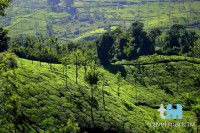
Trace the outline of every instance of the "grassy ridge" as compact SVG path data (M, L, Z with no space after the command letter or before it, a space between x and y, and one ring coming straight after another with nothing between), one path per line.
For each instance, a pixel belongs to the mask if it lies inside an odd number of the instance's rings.
M167 64L157 62L154 67L148 63L151 59L148 57L142 57L137 60L137 62L141 61L147 64L139 66L127 65L112 64L104 69L102 67L98 68L99 72L104 76L95 88L94 94L95 102L93 106L94 114L94 124L92 121L90 111L91 100L90 87L84 80L84 68L79 68L78 84L75 83L76 74L75 65L68 65L68 83L66 88L66 72L63 73L63 66L59 64L52 64L52 70L48 63L42 63L42 68L36 60L32 65L31 61L24 59L18 59L18 68L14 70L15 74L12 81L17 86L16 92L21 98L23 112L32 120L37 123L40 124L47 119L52 122L54 126L67 122L70 114L74 114L81 127L90 128L97 126L104 130L108 130L111 129L120 132L141 132L153 130L160 132L164 130L168 130L171 132L187 132L184 127L176 128L153 128L148 126L148 122L164 122L159 116L158 108L160 104L174 103L182 103L184 110L182 120L168 120L176 122L186 121L195 122L196 120L195 115L192 111L188 111L187 106L184 101L184 97L187 93L196 98L199 104L199 88L194 86L196 81L191 77L195 77L199 76L200 69L199 60L195 59L196 64L189 62L189 58L184 61L174 61L175 59L183 57L171 57L165 56L165 59L170 60ZM122 73L126 75L126 80L118 81L115 75L117 70L123 70ZM177 88L176 75L172 75L171 67L174 67L179 73L179 79L178 86ZM102 86L104 80L108 81L106 86L104 86L105 107L103 103ZM134 71L138 75L134 78ZM119 93L118 97L118 85L120 85ZM153 58L160 58L159 55ZM47 128L51 129L51 125Z

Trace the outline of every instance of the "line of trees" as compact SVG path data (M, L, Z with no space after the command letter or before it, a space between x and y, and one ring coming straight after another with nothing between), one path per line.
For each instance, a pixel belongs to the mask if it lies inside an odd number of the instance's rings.
M125 31L120 28L118 28L112 32L103 34L103 35L98 38L96 42L97 46L97 51L98 57L101 62L101 64L105 65L115 61L124 59L127 60L132 60L137 58L140 56L145 55L149 55L157 53L157 54L178 55L187 53L191 52L193 53L194 48L197 44L196 43L198 39L196 32L187 30L185 26L177 24L173 25L167 32L165 37L163 41L160 39L162 33L160 29L159 28L155 28L151 29L148 33L144 30L144 26L143 23L139 22L134 22L127 31Z
M24 35L19 35L18 37L10 39L7 35L8 31L1 28L0 31L0 52L7 50L13 52L18 56L22 58L26 58L32 60L42 61L52 63L62 63L62 59L67 56L71 55L75 57L77 55L82 58L78 64L83 64L85 67L89 60L95 60L96 62L100 61L101 64L104 65L120 60L133 60L139 57L139 56L156 54L177 55L189 53L188 55L193 56L200 55L197 49L199 45L196 43L198 39L196 32L187 30L186 27L177 24L172 26L166 33L166 35L163 41L159 39L162 33L159 28L155 28L151 29L148 33L144 30L144 25L140 22L134 22L127 31L125 31L118 27L115 31L105 33L99 37L96 41L73 42L61 43L59 42L57 37L55 36L48 38L44 38L40 33L35 37ZM70 61L75 64L78 61Z
M8 42L10 39L8 36L8 30L6 30L2 28L0 28L0 52L2 52L8 49Z
M10 38L7 36L8 32L8 30L6 30L0 27L0 52L2 52L8 49L8 42ZM5 14L5 10L4 12L5 8L6 8L10 5L12 0L8 0L4 1L4 0L3 1L1 0L0 3L0 16L4 16Z
M0 52L7 50L14 52L17 56L28 59L33 60L42 61L52 63L62 63L62 59L67 56L72 55L75 57L75 55L79 54L78 56L83 58L79 64L86 66L88 60L93 60L97 61L99 60L101 64L105 65L122 59L129 60L133 60L143 55L160 54L173 55L177 55L189 53L190 56L200 55L197 49L199 45L196 43L198 39L196 32L187 30L186 27L177 24L172 26L167 32L165 37L163 41L159 39L161 34L162 34L159 28L155 28L151 29L148 33L143 29L144 25L140 22L134 22L126 32L120 28L118 28L111 32L105 33L99 37L96 41L88 41L73 43L75 42L60 43L57 37L55 36L48 38L44 38L40 33L35 37L24 35L19 35L18 37L10 39L7 35L8 31L1 28L0 31ZM76 61L72 63L76 64Z
M58 38L55 36L46 39L41 35L36 36L38 37L34 37L25 35L21 35L16 38L11 39L8 50L15 53L19 57L28 59L33 60L42 61L52 63L63 63L63 58L68 57L66 56L70 56L73 58L68 58L70 63L74 63L78 62L74 60L73 56L75 57L77 54L80 61L76 64L86 64L90 61L93 60L97 60L93 58L97 58L95 44L92 42L87 42L75 43L71 42L67 43L62 43L58 42Z

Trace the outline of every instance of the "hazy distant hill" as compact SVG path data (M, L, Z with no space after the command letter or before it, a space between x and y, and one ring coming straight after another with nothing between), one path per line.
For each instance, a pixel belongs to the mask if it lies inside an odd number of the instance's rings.
M21 34L25 34L34 35L37 33L42 33L48 36L58 35L62 41L69 40L79 40L84 38L91 39L100 33L115 29L118 26L126 28L134 21L142 21L145 25L145 29L149 29L153 27L160 27L164 30L170 26L176 23L187 25L191 28L195 28L199 27L200 17L199 19L200 5L200 1L174 1L170 2L166 0L155 0L151 1L143 0L114 0L110 1L104 0L99 2L98 0L77 0L73 1L65 0L57 0L53 2L50 0L14 0L12 6L7 10L8 12L6 17L1 18L0 22L1 26L6 27L10 30L10 36L15 36Z

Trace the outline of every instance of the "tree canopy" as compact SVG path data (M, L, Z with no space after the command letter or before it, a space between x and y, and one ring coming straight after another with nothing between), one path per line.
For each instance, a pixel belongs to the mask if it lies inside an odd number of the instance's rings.
M7 8L9 6L12 0L1 0L0 3L0 15L3 16L5 15L5 10L4 12L5 8Z
M8 49L8 43L9 37L7 35L8 31L3 29L4 28L0 28L0 52L2 52ZM12 0L1 0L0 3L0 16L4 16L5 14L5 8L7 8L10 4Z
M167 33L165 38L165 42L164 49L166 53L171 54L185 53L189 52L194 45L197 40L198 40L198 36L197 36L196 32L192 31L188 31L185 26L177 24L174 24Z
M8 30L4 30L3 28L0 28L0 52L2 52L8 49L8 42L10 39L7 34L8 34Z

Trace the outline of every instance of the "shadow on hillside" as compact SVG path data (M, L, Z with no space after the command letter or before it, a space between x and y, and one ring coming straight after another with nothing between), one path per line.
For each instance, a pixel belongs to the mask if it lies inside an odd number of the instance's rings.
M126 75L126 71L122 65L117 65L110 64L102 66L105 67L103 68L114 74L118 74L116 73L121 72L122 77L124 77L125 79Z

